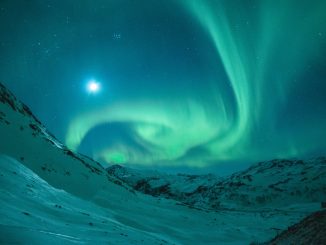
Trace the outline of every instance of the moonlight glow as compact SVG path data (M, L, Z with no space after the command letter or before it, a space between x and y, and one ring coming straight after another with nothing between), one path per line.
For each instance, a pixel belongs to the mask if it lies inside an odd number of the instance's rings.
M175 48L175 40L166 40L169 44L165 52L161 52L162 46L158 38L152 49L142 45L143 39L138 41L138 46L132 46L125 61L130 65L123 64L118 76L124 76L124 80L119 80L119 99L98 105L84 111L72 119L67 132L66 143L72 150L83 150L87 144L93 147L92 155L95 159L111 163L118 162L122 159L128 164L161 165L170 166L184 165L200 167L227 161L255 161L277 157L292 157L307 154L326 141L321 138L324 127L320 122L325 121L325 110L310 106L326 100L317 91L324 88L322 79L306 69L315 63L325 46L323 37L325 4L323 2L303 3L299 8L296 1L277 2L273 1L257 1L258 9L255 4L248 6L247 1L238 1L235 8L235 1L180 0L178 6L194 21L190 30L183 26L184 31L189 30L181 36L176 29L176 34L180 40L179 48ZM196 51L184 47L188 39L196 40L201 36L201 40L188 44L201 51L201 58L197 58ZM137 76L138 71L143 69L142 60L151 68ZM116 48L127 49L129 42L120 47L121 43L115 42ZM307 80L314 78L313 89ZM308 118L305 122L300 122L299 118ZM91 90L98 90L94 83ZM133 50L143 50L139 54ZM147 55L143 59L144 49ZM316 72L321 72L317 65ZM158 54L163 56L156 60Z
M100 84L95 80L90 80L87 85L87 90L91 93L97 93L100 89Z
M34 4L16 4L23 1L0 0L0 26L2 30L0 53L0 80L30 106L49 130L71 149L89 156L102 163L118 163L130 166L137 165L153 168L157 166L176 169L220 168L224 164L232 166L277 158L319 156L326 153L326 0L288 0L284 1L266 0L200 0L130 1L28 1Z

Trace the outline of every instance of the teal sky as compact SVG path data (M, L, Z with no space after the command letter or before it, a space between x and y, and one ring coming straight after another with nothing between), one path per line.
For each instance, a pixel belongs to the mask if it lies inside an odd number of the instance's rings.
M304 157L324 155L326 150L326 2L321 0L312 1L232 0L166 0L162 1L140 0L106 0L63 1L36 0L22 1L1 0L0 5L0 80L31 108L38 118L62 141L72 149L88 155L105 164L117 163L130 166L156 168L165 168L170 170L217 171L223 166L232 170L253 162L275 158ZM97 92L87 91L87 85L90 80L96 80L100 86Z

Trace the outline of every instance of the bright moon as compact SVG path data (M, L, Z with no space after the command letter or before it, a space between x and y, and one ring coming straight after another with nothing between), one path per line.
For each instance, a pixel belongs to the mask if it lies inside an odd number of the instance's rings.
M88 82L87 87L88 91L92 93L94 93L98 92L100 88L100 84L96 81L94 80L92 80Z

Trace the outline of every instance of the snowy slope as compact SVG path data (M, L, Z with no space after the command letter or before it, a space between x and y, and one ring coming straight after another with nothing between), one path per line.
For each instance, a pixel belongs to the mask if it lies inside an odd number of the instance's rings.
M254 241L264 241L272 239L278 232L294 224L313 211L318 210L320 203L305 203L280 210L231 210L205 211L192 208L173 199L157 198L133 190L96 162L84 156L70 151L53 137L32 114L28 108L21 103L4 87L0 84L0 243L49 244L91 243L106 244L248 244ZM163 180L157 177L160 183L171 183L171 189L184 193L193 193L192 198L207 200L207 195L197 196L198 186L207 185L214 189L217 182L225 181L212 176L196 176L178 175L176 183L173 176L161 176Z
M122 183L113 177L109 176L100 164L84 156L72 152L54 138L36 118L32 114L28 107L17 100L4 86L0 84L0 133L1 137L0 144L0 153L4 153L17 159L56 188L60 188L82 197L90 198L98 192L100 188L118 188ZM75 184L77 183L83 183L83 188ZM128 191L126 187L124 191Z
M116 165L109 167L107 171L137 190L149 195L171 198L198 208L218 210L223 209L249 209L283 208L293 205L309 203L320 203L326 200L326 159L322 157L318 158L304 161L300 160L275 160L259 163L250 167L248 169L224 178L218 178L213 175L194 176L190 175L162 175L164 174L146 175L141 172Z
M291 205L318 202L320 203L326 200L326 159L323 157L307 160L275 160L259 163L252 166L246 170L232 175L214 186L205 193L205 198L211 207L232 207L233 204L236 208L240 206L250 208L283 208Z
M101 193L91 201L84 200L62 190L54 188L18 161L6 156L0 155L0 244L6 243L53 244L87 243L108 244L248 244L253 241L263 241L273 238L279 230L285 229L288 225L293 224L315 209L312 205L291 211L257 212L228 211L212 212L205 212L180 205L170 200L152 198L151 196L130 194L127 192L109 197L109 193Z
M113 244L139 243L148 244L161 244L163 239L151 233L132 228L117 221L116 214L91 202L83 200L66 192L52 187L33 172L17 161L9 157L1 155L0 158L0 184L1 188L0 209L1 218L0 227L0 244L11 243L27 243L34 244L57 243L71 243L98 242L103 243L109 241Z

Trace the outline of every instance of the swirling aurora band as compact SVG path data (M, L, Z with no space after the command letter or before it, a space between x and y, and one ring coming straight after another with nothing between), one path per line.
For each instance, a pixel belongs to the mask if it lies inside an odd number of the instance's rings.
M213 77L208 81L200 81L204 87L204 96L185 96L161 97L150 94L146 97L113 103L82 113L72 120L67 132L66 143L72 150L78 150L82 142L90 131L103 124L119 123L128 125L130 137L135 141L132 145L122 142L110 144L94 151L94 158L104 160L110 163L184 165L200 167L221 161L248 159L253 160L274 157L291 157L313 150L316 144L309 146L305 142L320 142L320 133L325 131L322 123L315 123L314 118L308 125L295 127L289 134L288 130L277 128L288 106L298 97L293 96L293 88L299 86L309 86L304 78L306 65L317 63L321 50L325 50L325 40L320 38L318 33L325 33L325 19L326 1L234 1L182 0L178 6L186 11L204 31L214 46L215 51L216 67L221 63L227 78ZM223 91L227 86L231 92Z

